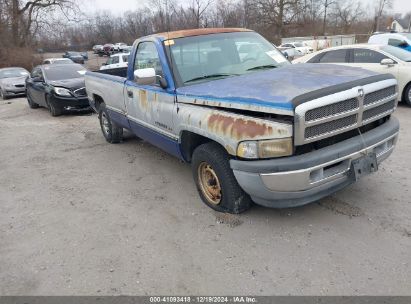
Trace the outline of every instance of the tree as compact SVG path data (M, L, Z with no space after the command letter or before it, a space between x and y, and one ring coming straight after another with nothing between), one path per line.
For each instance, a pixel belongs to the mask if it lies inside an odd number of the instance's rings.
M380 24L381 18L386 8L391 8L392 6L392 0L378 0L376 8L376 15L375 20L376 26L375 24L375 29L377 32L380 31Z
M2 9L8 20L8 25L12 39L13 45L18 46L23 46L31 42L30 38L39 28L43 24L50 21L49 16L58 9L62 14L68 17L71 11L75 10L76 6L75 0L33 0L29 1L25 0L2 0Z

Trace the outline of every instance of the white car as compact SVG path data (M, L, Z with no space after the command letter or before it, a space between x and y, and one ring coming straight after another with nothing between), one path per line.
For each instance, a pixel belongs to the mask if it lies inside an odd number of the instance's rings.
M118 53L120 54L111 55L107 62L103 64L100 68L100 70L106 70L111 69L128 67L128 60L130 53Z
M372 35L369 39L368 43L371 44L389 45L404 48L411 52L411 33L381 33L383 34L378 34Z
M299 52L303 55L305 55L313 52L313 48L309 46L303 42L290 42L292 43L287 43L280 45L280 48L292 48Z
M44 60L43 59L43 64L71 64L75 63L70 59L68 58L49 58Z
M121 52L126 46L127 48L127 44L123 43L116 43L114 46L114 51L119 52Z
M360 44L356 45L349 45L330 48L296 59L292 63L303 63L338 64L348 66L364 68L379 73L390 73L397 79L399 91L399 99L411 107L411 53L400 48L388 45Z

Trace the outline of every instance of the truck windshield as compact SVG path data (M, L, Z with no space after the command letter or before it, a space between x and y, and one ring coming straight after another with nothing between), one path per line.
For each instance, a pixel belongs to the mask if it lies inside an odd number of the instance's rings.
M223 33L181 38L172 40L165 41L165 47L173 65L173 71L180 86L189 85L207 81L251 73L267 69L271 69L290 64L288 60L270 43L257 33L253 32L237 32L235 33Z

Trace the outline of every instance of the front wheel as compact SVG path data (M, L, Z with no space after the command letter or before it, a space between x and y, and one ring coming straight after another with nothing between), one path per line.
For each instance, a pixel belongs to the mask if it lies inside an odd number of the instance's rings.
M404 95L403 98L404 96L403 100L406 105L411 106L411 84L408 84L404 91Z
M0 87L0 99L5 100L9 98L7 96L4 92Z
M46 96L46 100L47 106L51 115L54 117L61 116L63 111L55 106L55 104L51 101L49 96Z
M102 132L107 142L114 144L116 143L120 143L122 139L123 135L123 128L122 128L112 121L106 108L104 104L101 104L99 108L99 119Z
M249 196L242 190L237 181L229 164L229 155L218 143L210 142L200 146L194 151L192 161L192 172L198 191L203 202L211 208L219 212L223 212L237 214L241 213L247 210L252 206L252 202Z

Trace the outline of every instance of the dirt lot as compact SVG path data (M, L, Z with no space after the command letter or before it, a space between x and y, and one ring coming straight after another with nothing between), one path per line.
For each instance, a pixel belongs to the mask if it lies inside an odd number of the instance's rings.
M256 207L242 216L229 216L215 213L200 202L192 180L190 167L148 144L129 136L120 145L109 145L104 141L95 115L69 115L53 119L45 109L30 110L24 97L0 102L0 295L144 295L148 294L177 295L193 294L314 295L411 295L411 164L409 160L411 148L411 109L401 106L397 112L402 124L399 144L393 156L382 165L378 173L322 201L298 209L276 210Z

